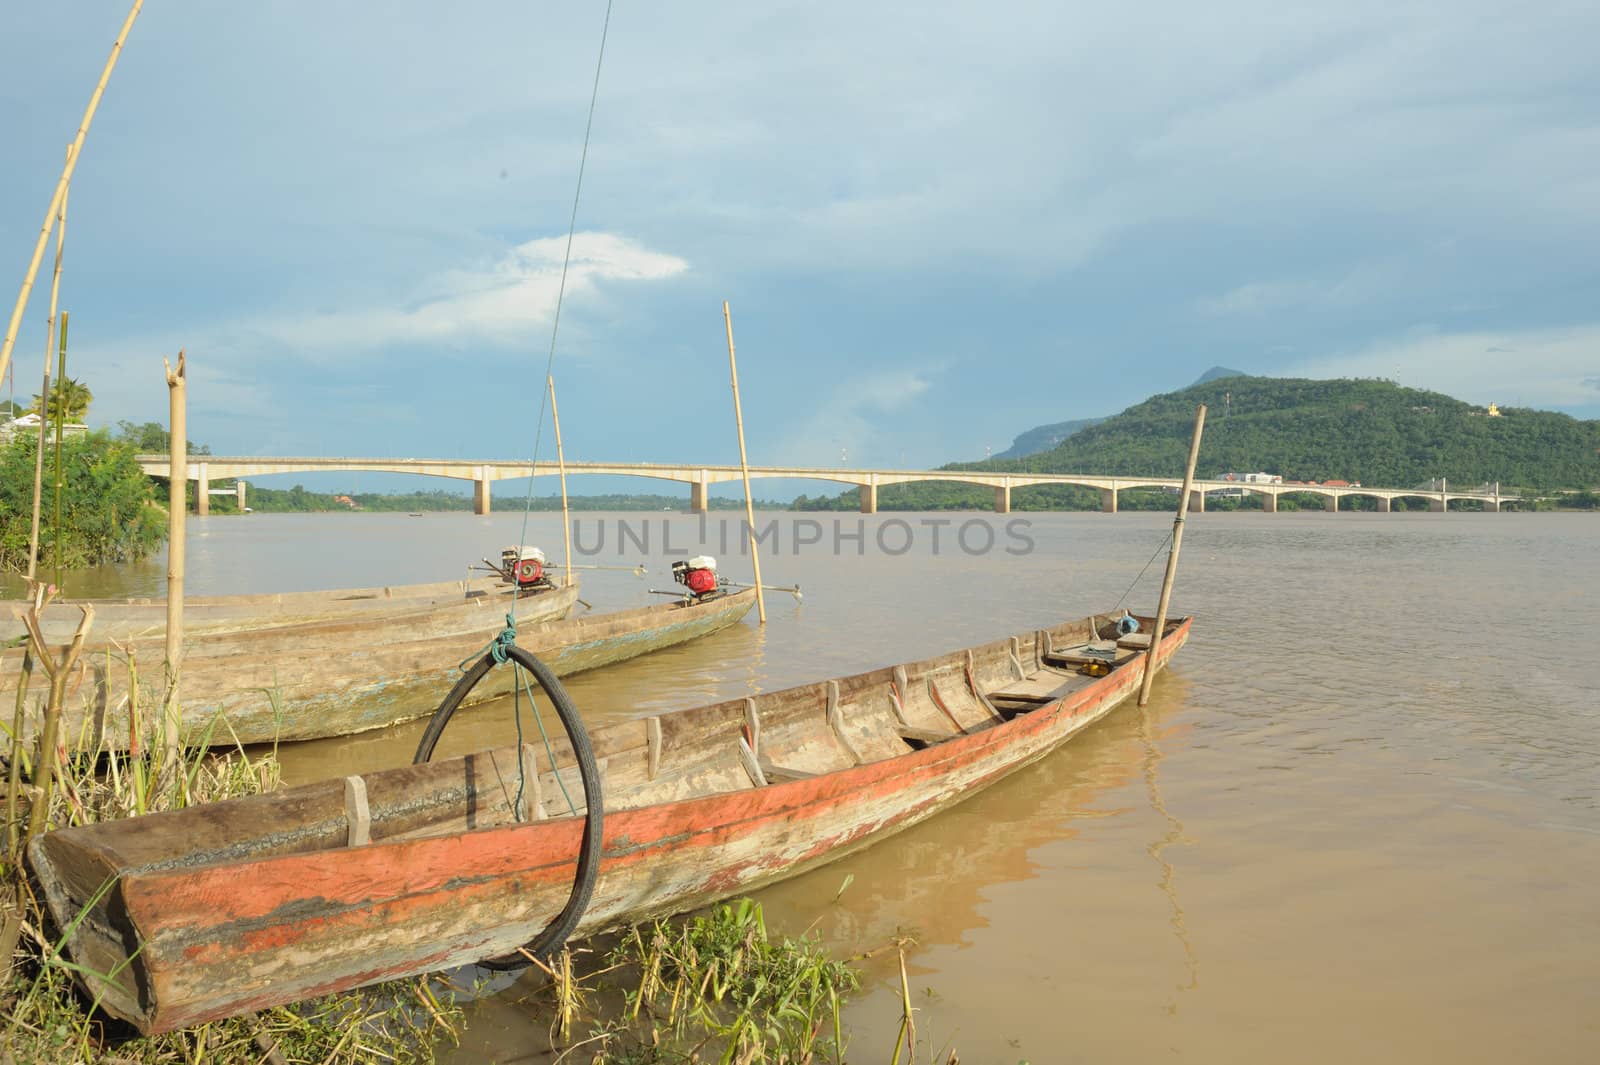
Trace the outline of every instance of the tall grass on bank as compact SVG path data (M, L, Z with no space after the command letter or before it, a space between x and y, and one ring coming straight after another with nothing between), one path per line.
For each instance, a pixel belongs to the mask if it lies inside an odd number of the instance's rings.
M98 1012L74 978L80 971L63 949L67 931L54 926L28 873L25 856L35 816L40 830L108 821L268 791L280 787L280 768L274 752L252 759L241 746L217 756L207 750L222 719L193 741L169 773L161 772L162 754L150 722L143 721L137 693L130 710L129 750L88 749L90 736L61 737L50 752L21 742L24 701L20 694L0 745L6 764L6 850L0 862L0 905L7 934L0 944L0 1063L230 1063L361 1065L373 1062L421 1063L435 1061L436 1049L455 1040L461 1010L427 978L400 981L154 1037L141 1037L129 1026ZM137 663L126 655L118 664L137 678Z
M586 948L565 950L548 965L535 962L547 978L522 1001L536 1020L547 1023L545 1042L526 1050L528 1061L581 1062L585 1065L684 1065L688 1062L785 1065L842 1063L845 1040L840 1018L842 1005L860 984L852 964L835 959L813 938L770 935L760 905L744 898L693 917L663 920L632 926Z

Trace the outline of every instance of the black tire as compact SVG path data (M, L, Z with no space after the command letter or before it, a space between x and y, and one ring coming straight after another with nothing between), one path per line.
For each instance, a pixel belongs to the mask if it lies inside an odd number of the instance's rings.
M577 759L586 805L585 826L572 892L564 909L523 949L543 962L557 952L576 928L592 896L597 879L603 839L603 809L600 777L592 746L575 705L551 670L528 651L514 645L506 648L506 658L530 672L556 708ZM440 737L465 697L497 664L492 653L486 652L458 681L429 720L412 761L417 765L430 761ZM525 967L530 963L520 953L481 960L483 967L502 971Z

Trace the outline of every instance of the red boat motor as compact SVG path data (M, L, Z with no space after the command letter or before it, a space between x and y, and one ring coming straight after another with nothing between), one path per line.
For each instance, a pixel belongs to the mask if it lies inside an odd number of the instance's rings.
M677 561L672 564L672 572L675 581L685 586L689 593L699 599L703 599L719 591L716 570L716 560L711 556L697 556L686 561Z
M501 554L501 575L520 592L539 587L548 587L552 584L545 576L546 556L539 548L527 545L506 547Z

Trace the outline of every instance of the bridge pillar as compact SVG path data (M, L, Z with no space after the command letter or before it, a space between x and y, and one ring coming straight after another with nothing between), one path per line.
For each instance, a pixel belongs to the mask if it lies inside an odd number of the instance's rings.
M242 515L246 510L246 482L243 480L236 480L235 488L238 511Z
M860 513L865 514L877 514L878 502L878 486L874 483L861 485L859 489L860 503Z
M1262 502L1262 511L1265 513L1276 513L1278 509L1278 493L1274 492L1265 492L1260 493Z
M1376 501L1376 508L1378 512L1386 513L1391 512L1392 508L1391 499L1388 497L1379 497Z
M1498 512L1500 509L1500 504L1498 499L1485 499L1483 502L1483 511L1487 513L1490 512Z
M994 513L1006 514L1011 512L1011 489L1010 485L995 486L994 493L995 498L994 507Z
M487 515L491 513L491 482L484 467L479 467L478 476L474 482L474 513L478 515Z
M1100 492L1102 512L1113 514L1118 513L1118 490L1114 488L1101 488Z
M1205 498L1203 490L1191 490L1188 506L1188 511L1192 513L1203 513L1205 509Z
M709 482L702 471L701 479L690 482L690 511L696 513L707 513L709 508Z
M1429 498L1429 511L1433 513L1440 513L1447 512L1447 502L1445 497L1442 492L1438 499Z
M196 516L205 516L209 514L209 471L207 463L203 462L193 465L196 472Z
M1339 500L1337 496L1331 495L1325 497L1324 505L1325 511L1332 513L1338 512L1339 506Z

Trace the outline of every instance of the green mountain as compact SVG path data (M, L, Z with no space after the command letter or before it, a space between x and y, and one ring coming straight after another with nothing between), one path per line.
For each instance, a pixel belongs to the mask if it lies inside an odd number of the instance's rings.
M1464 486L1498 481L1504 486L1542 490L1588 488L1600 483L1600 421L1580 421L1564 414L1517 408L1491 412L1439 393L1404 388L1386 380L1315 380L1235 376L1222 377L1151 398L1102 423L1079 432L1054 449L1018 460L957 464L953 468L1176 476L1183 467L1196 404L1209 405L1199 476L1261 471L1296 480L1341 479L1388 487L1409 487L1441 477Z
M1547 493L1600 487L1600 420L1581 421L1564 414L1520 408L1490 410L1438 393L1401 387L1386 380L1320 380L1269 378L1228 373L1204 378L1190 388L1153 397L1095 425L1082 428L1050 450L1020 458L949 464L946 469L1175 477L1182 474L1197 404L1206 403L1208 414L1197 475L1212 479L1228 473L1264 472L1302 481L1340 479L1378 487L1417 487L1442 477L1460 488L1499 482L1505 492ZM989 490L923 482L880 490L880 510L986 508L992 500ZM1018 490L1012 501L1019 509L1097 507L1098 493L1085 489L1042 486ZM852 489L835 497L795 500L799 509L854 509L858 494ZM1142 505L1129 498L1123 507Z

